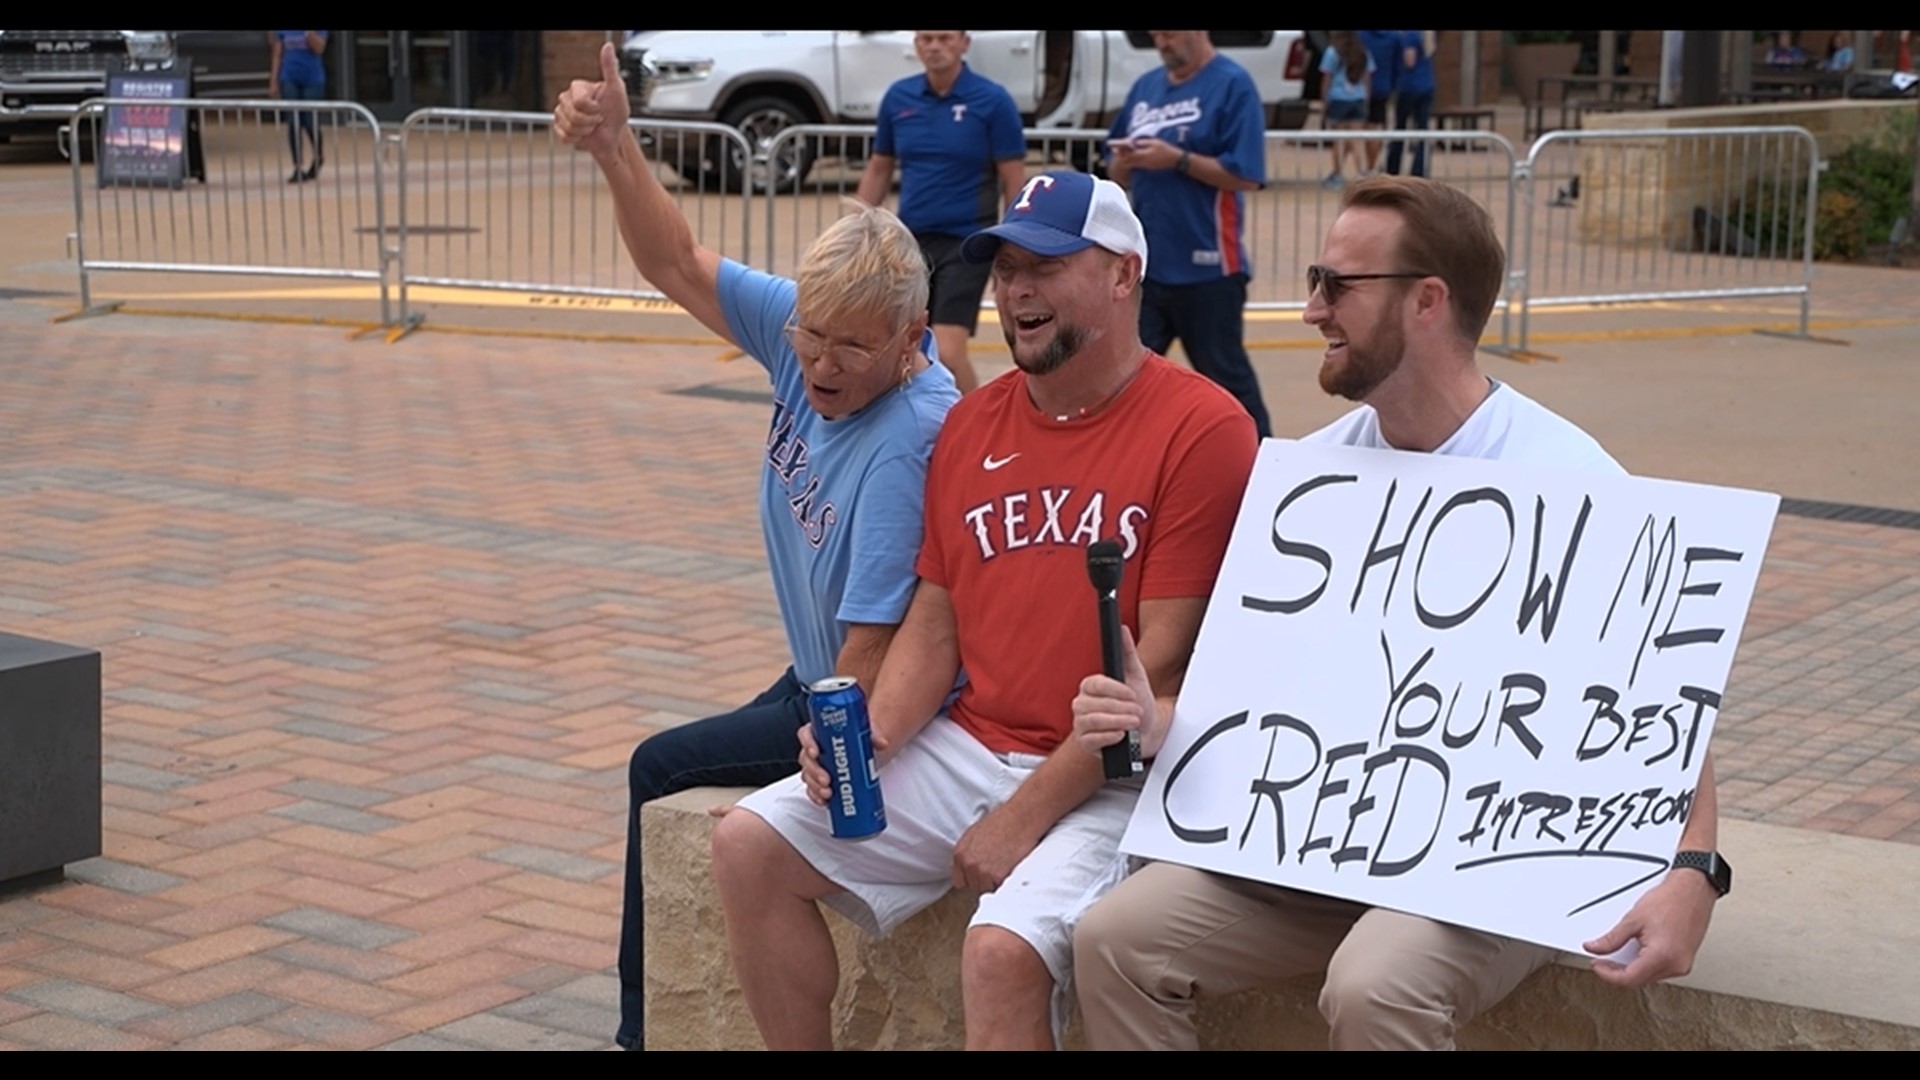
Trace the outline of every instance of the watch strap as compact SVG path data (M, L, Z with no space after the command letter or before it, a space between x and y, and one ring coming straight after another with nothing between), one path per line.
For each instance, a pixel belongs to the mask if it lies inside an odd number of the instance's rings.
M1675 869L1683 868L1696 870L1706 876L1719 897L1725 897L1732 889L1732 873L1730 864L1716 851L1683 851L1676 852L1672 865Z

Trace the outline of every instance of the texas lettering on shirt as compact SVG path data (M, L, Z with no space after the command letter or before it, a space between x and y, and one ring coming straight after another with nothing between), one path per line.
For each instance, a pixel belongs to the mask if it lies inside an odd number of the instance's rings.
M990 561L1002 554L1033 546L1056 545L1083 549L1101 539L1114 535L1107 522L1108 492L1098 489L1086 491L1070 486L1042 488L1010 491L965 510L962 516L979 547L982 562ZM1139 546L1138 530L1150 516L1148 508L1136 502L1119 508L1112 521L1123 548L1123 558L1131 558ZM998 467L990 455L985 462L989 469Z
M805 440L795 435L794 411L776 398L768 439L768 465L787 488L787 501L791 514L811 546L819 548L827 532L839 519L832 502L815 503L821 483L819 477L810 473L808 466L809 451Z

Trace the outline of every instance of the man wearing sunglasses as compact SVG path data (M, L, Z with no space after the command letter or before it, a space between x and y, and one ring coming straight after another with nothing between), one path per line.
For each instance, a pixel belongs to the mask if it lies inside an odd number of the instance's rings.
M1551 949L1392 911L1166 863L1153 863L1135 874L1090 911L1075 934L1075 967L1088 1042L1093 1048L1196 1048L1193 1000L1325 971L1320 1003L1335 1048L1452 1048L1457 1027L1504 998L1527 975L1555 958ZM1349 187L1318 264L1308 270L1312 293L1304 317L1327 341L1318 377L1324 391L1360 403L1350 414L1303 440L1623 473L1620 466L1580 428L1478 370L1475 349L1503 282L1504 257L1488 214L1459 191L1422 179L1379 176ZM1718 819L1709 757L1673 868L1611 932L1586 947L1604 957L1637 939L1640 953L1626 966L1595 958L1594 971L1609 983L1633 987L1689 972L1716 900L1731 886L1731 872L1714 851ZM1074 704L1078 740L1094 753L1132 727L1141 730L1143 755L1159 750L1169 719L1120 682L1095 676Z
M802 774L751 794L715 828L714 862L736 973L769 1048L829 1048L838 959L818 905L824 902L872 934L884 934L955 887L981 894L963 944L961 971L967 1045L972 1048L1050 1048L1064 1019L1072 927L1081 912L1125 872L1117 844L1140 791L1137 779L1105 783L1100 762L1071 744L1071 702L1085 673L1100 669L1100 633L1086 567L1090 543L1117 540L1125 560L1119 603L1142 693L1171 709L1257 448L1251 420L1219 386L1150 352L1140 342L1138 305L1148 252L1140 224L1117 185L1076 171L1032 177L998 225L967 238L962 257L991 263L997 310L1019 373L991 381L955 406L929 467L921 582L869 703L887 819L886 831L859 844L832 839L824 803L831 785L806 734ZM968 680L956 699L947 692L963 667Z
M619 229L640 274L701 322L766 367L775 393L759 498L764 543L791 654L791 666L767 691L734 712L660 732L641 742L631 758L625 903L620 950L622 1020L615 1041L637 1050L645 1037L640 805L697 785L764 785L796 771L808 684L837 674L853 676L871 689L916 585L913 562L920 540L926 469L935 437L958 393L948 370L931 360L925 263L910 231L888 212L870 208L835 222L804 253L794 281L759 273L700 247L627 126L628 96L608 44L601 53L602 83L572 82L555 109L555 133L562 140L592 154L612 192Z

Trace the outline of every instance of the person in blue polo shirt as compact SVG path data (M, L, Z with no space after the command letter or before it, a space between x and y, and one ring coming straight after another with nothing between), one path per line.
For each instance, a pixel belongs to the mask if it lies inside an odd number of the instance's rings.
M1253 417L1260 438L1271 436L1268 414L1243 341L1244 308L1251 269L1244 241L1245 193L1265 186L1264 114L1257 88L1245 69L1216 50L1206 31L1152 31L1153 41L1165 65L1138 78L1111 130L1108 145L1109 177L1130 189L1132 203L1143 224L1150 254L1141 312L1141 341L1162 356L1178 338L1192 366L1231 393Z
M1025 143L1019 109L1005 88L971 71L964 61L971 37L962 30L915 31L914 46L926 72L894 82L881 101L873 150L857 189L858 198L871 205L883 204L897 161L902 179L898 215L919 241L931 270L931 322L939 358L950 370L963 394L979 385L966 349L975 330L989 267L964 264L959 255L960 242L968 235L999 220L1002 198L1011 206L1024 182Z

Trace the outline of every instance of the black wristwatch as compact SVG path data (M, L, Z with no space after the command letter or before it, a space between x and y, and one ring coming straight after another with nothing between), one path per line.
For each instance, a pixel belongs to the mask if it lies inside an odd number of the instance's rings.
M1188 173L1190 166L1190 150L1183 149L1177 162L1175 167L1177 172L1184 174Z
M1672 862L1673 869L1687 868L1699 871L1706 876L1718 897L1724 897L1730 893L1732 885L1732 873L1730 864L1716 851L1678 851Z

